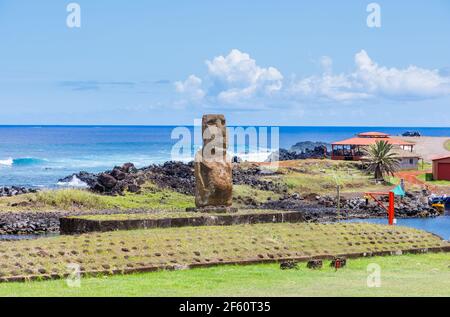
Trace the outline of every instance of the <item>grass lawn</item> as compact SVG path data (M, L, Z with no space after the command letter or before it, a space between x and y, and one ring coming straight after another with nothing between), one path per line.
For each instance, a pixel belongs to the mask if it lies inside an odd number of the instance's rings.
M0 211L10 211L69 210L81 211L113 209L124 210L130 209L163 210L184 210L188 207L194 207L194 197L182 194L166 189L161 189L148 182L142 189L141 193L126 193L122 196L108 196L96 194L85 190L70 189L52 190L10 197L4 197L0 198Z
M450 181L444 180L440 180L426 181L425 178L425 174L420 174L422 175L418 175L417 178L423 181L424 181L429 184L433 185L444 186L450 186Z
M275 200L279 199L282 195L269 191L267 191L256 189L248 185L233 185L233 197L237 199L239 203L239 199L244 199L248 197L255 201L259 203L263 203L270 199Z
M391 187L394 184L376 184L373 179L373 176L360 169L360 163L356 162L311 159L301 160L280 162L279 175L265 177L269 180L287 185L290 192L296 192L304 195L313 193L316 194L328 194L335 195L337 185L340 185L341 193L349 193L371 191L381 191Z
M422 171L430 171L432 168L432 163L430 162L426 162L422 160L420 160L418 164L418 169Z
M11 197L0 197L0 211L29 211L70 210L77 211L104 210L109 209L122 210L137 209L167 211L182 211L189 207L194 207L194 197L189 195L181 194L171 190L158 188L151 183L147 183L142 189L141 193L126 193L122 196L108 196L96 194L86 190L72 189L51 190ZM270 191L265 191L253 188L247 185L236 185L232 188L234 197L244 200L248 198L260 203L266 202L269 198L275 200L281 195ZM237 202L236 207L243 207Z
M329 267L327 261L321 270L308 270L304 263L300 263L299 270L280 270L278 264L266 264L243 266L225 266L175 271L164 271L121 276L113 276L94 278L82 278L80 288L69 288L64 280L21 283L8 283L0 284L0 296L231 296L397 296L450 296L450 258L448 253L410 255L350 259L346 267L337 271ZM381 288L371 288L367 287L367 266L373 262L381 267Z

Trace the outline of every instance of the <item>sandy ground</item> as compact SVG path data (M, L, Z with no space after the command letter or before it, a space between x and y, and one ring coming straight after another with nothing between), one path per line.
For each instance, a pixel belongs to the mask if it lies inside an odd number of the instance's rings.
M450 155L450 151L449 151L444 148L444 144L450 137L400 137L402 140L414 143L416 144L414 148L415 152L419 154L426 161L431 161L432 158L436 156L446 155L446 154Z

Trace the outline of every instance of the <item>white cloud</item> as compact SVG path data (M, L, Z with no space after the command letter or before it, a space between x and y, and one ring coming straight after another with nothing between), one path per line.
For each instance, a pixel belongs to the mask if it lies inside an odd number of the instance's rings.
M443 77L439 74L439 70L430 70L414 66L410 66L404 69L388 68L379 66L371 60L366 51L363 50L355 55L355 62L357 67L356 78L367 90L375 96L378 95L386 97L401 98L431 98L440 96L450 94L450 77Z
M371 59L365 50L362 50L355 55L355 69L352 73L332 74L331 68L332 62L322 59L322 64L326 71L320 76L313 76L305 78L293 83L290 90L297 97L305 97L321 99L327 99L333 101L348 101L375 98L398 99L408 99L412 100L433 98L448 95L450 94L450 77L445 77L440 75L439 70L430 70L414 66L410 66L404 69L381 67Z
M193 101L201 100L205 96L205 92L202 88L202 79L194 75L190 75L185 81L179 81L175 82L175 88L178 93L182 94L188 98L189 99Z
M243 53L234 48L227 56L218 56L211 60L206 61L208 72L207 80L209 84L208 96L222 103L237 103L257 97L262 96L269 96L282 89L283 76L276 68L272 67L265 68L257 65L255 60L250 57L249 54ZM176 88L178 92L183 92L195 90L195 95L204 97L207 95L201 88L202 80L192 74L184 83L176 82ZM188 90L186 86L190 87Z
M233 49L226 57L222 56L215 57L212 61L206 61L209 74L212 78L220 83L224 83L228 85L233 92L233 94L240 90L241 90L244 97L248 97L248 95L260 90L265 93L271 93L280 90L282 87L283 76L276 68L272 67L264 68L257 65L255 60L250 58L249 54L243 53L236 49Z
M428 99L450 95L450 77L443 70L433 70L412 66L401 69L381 66L372 60L364 49L354 55L355 67L353 71L339 74L333 73L333 60L327 56L321 57L320 62L322 73L318 75L286 81L281 72L274 67L261 67L246 53L233 49L228 55L215 57L211 60L206 61L207 74L203 79L191 74L185 81L175 83L176 90L192 101L201 102L206 105L225 104L230 106L245 107L280 105L299 104L306 100L349 103L377 99L397 100L401 99L414 100Z

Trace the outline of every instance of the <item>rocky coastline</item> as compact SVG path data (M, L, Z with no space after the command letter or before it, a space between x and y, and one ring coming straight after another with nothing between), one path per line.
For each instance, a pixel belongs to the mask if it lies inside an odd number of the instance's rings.
M238 157L233 157L233 185L247 185L255 189L276 193L276 198L262 202L250 197L234 196L234 202L249 209L268 209L302 211L308 221L335 221L338 217L351 218L366 218L385 217L385 211L380 208L373 202L368 202L360 197L341 197L338 205L336 197L311 193L306 195L299 193L289 193L287 186L267 179L265 176L276 174L277 172L262 168L258 165L247 164L243 169L242 159ZM160 188L164 188L188 195L194 195L195 187L194 163L170 162L155 164L142 168L136 168L134 164L128 163L100 173L90 173L82 171L60 179L58 183L69 187L73 185L82 186L95 193L103 195L124 195L125 192L140 193L142 185L150 181ZM75 216L82 213L67 211L53 211L49 212L0 212L0 235L7 235L43 233L59 232L59 218L66 216ZM268 156L267 162L275 160L281 161L317 158L326 158L330 156L330 143L301 141L294 145L289 149L282 149ZM437 211L428 205L426 193L412 192L396 203L396 214L397 218L420 217L432 217L440 215ZM0 187L0 197L8 197L36 192L36 189L17 186ZM92 214L98 214L125 213L118 210L88 212ZM127 210L126 213L139 213L143 210ZM339 204L340 209L338 214L337 209Z
M331 221L344 218L369 218L386 217L385 211L380 208L373 202L367 202L361 197L351 198L341 197L339 213L337 209L338 204L335 196L309 194L304 196L299 193L289 193L286 186L264 179L269 174L278 173L261 168L257 165L242 168L240 164L234 164L233 171L233 183L237 185L247 185L260 190L278 193L279 199L270 199L262 203L250 198L234 197L235 201L249 209L266 209L304 211L306 221ZM159 165L153 165L139 169L130 163L115 167L111 170L96 174L84 172L74 174L60 180L60 182L68 182L75 177L86 184L91 191L105 195L123 195L124 191L139 192L142 184L149 180L161 188L167 188L184 194L193 195L195 181L192 163L167 162ZM0 235L34 234L39 233L55 233L59 231L59 217L79 215L83 212L57 211L50 212L0 212ZM423 192L412 192L402 199L396 202L396 217L400 218L421 217L432 217L440 215L437 211L428 205L426 197ZM12 190L2 190L9 195L16 195L32 191L16 187ZM92 214L116 214L125 212L118 210L88 212ZM126 213L142 213L144 210L127 210Z
M53 211L31 212L4 212L0 213L0 235L27 235L57 233L59 233L59 228L60 224L59 219L62 217L86 215L86 214L93 215L103 215L122 214L125 212L121 210L100 210L96 211L83 212L77 211ZM126 213L131 214L147 213L152 211L146 210L141 210L138 209L134 210L127 210Z

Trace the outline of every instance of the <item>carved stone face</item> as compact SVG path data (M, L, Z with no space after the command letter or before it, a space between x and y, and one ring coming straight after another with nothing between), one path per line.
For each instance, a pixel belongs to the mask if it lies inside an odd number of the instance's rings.
M227 136L226 121L224 115L220 114L207 114L202 117L202 126L203 146L207 145L215 140L219 140L219 142L215 141L213 146L223 148L221 149L226 150L227 146Z

